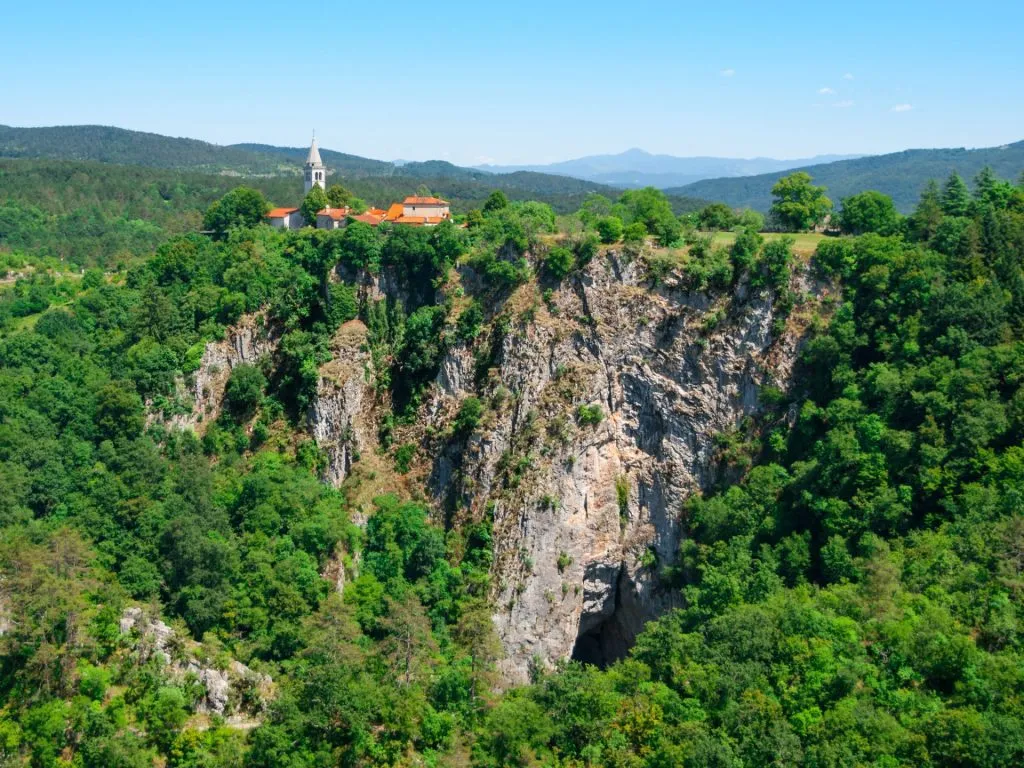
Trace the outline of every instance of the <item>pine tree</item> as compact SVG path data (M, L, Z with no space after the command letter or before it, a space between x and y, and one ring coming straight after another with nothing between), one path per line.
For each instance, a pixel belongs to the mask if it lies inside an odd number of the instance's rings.
M939 186L935 180L931 178L922 192L919 202L909 221L910 232L915 240L922 241L928 241L933 237L943 216L943 211Z
M965 182L957 173L953 172L948 179L943 189L942 202L942 209L945 214L951 216L966 216L970 215L972 204L970 192Z

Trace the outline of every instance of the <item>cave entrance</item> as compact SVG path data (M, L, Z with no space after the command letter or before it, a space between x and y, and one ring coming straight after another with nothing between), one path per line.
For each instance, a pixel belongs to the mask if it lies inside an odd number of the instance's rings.
M578 632L571 656L573 660L603 668L626 656L635 638L635 632L630 631L628 625L628 610L624 610L623 595L625 568L620 564L612 568L607 564L592 564L585 572L584 605L591 608L581 616ZM595 585L596 589L588 589L588 585Z

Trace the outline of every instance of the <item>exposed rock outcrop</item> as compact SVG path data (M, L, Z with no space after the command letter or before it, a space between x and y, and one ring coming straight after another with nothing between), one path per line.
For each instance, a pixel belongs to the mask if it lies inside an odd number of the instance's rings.
M123 635L135 637L135 650L143 662L154 655L160 658L169 677L173 680L181 681L192 675L203 686L205 694L196 704L196 711L201 714L212 714L234 717L238 724L249 725L247 717L259 715L273 694L273 682L269 676L255 672L236 660L231 660L225 668L219 668L204 660L203 649L201 645L181 636L172 628L158 618L148 616L142 608L136 606L125 609L120 620L120 630Z
M488 504L494 516L496 628L506 650L503 671L509 681L524 681L530 666L571 656L599 664L624 655L645 622L679 602L679 593L661 587L656 573L675 558L680 541L680 516L686 497L714 481L715 436L732 429L758 409L758 391L765 383L786 386L800 340L773 338L773 297L740 287L731 295L717 298L667 285L651 289L641 262L624 262L614 256L596 261L574 282L553 295L551 311L535 306L526 308L536 319L519 323L504 339L490 393L508 391L507 403L498 405L486 429L461 452L439 457L434 475L439 497L448 496L447 483L460 484L458 496L479 516ZM437 397L460 397L466 386L458 348L442 364Z
M458 519L493 518L495 626L505 648L502 670L507 682L525 681L531 667L571 656L601 664L625 654L645 622L680 603L680 592L663 587L658 574L676 558L682 533L680 517L686 498L716 481L715 439L759 410L759 391L766 383L786 389L802 339L801 325L791 318L780 335L771 295L742 283L726 296L688 290L673 275L652 287L644 260L611 253L602 255L543 299L536 285L523 286L502 306L504 336L490 339L490 371L482 377L481 351L460 343L449 347L416 425L403 427L402 442L417 441L431 466L425 473L434 500ZM342 326L331 342L332 360L322 367L317 397L308 414L309 431L328 457L325 479L337 485L348 479L359 456L372 457L378 469L391 459L379 454L378 429L385 405L370 384L371 359L365 325L354 320ZM231 330L225 341L207 348L195 387L197 413L215 413L230 367L272 352L276 340L251 319ZM472 394L489 404L483 423L471 436L453 436L449 427L461 401ZM391 282L356 275L362 300L407 299ZM825 289L802 274L795 277L793 289L813 302ZM335 568L328 575L340 586L345 574Z
M316 399L310 409L308 420L314 439L327 455L326 481L339 485L351 472L352 463L361 450L368 449L376 439L376 415L373 389L368 380L369 355L366 349L366 328L360 320L354 320L341 326L332 339L331 347L332 359L321 368Z
M190 413L175 416L168 421L173 426L202 431L203 424L215 421L221 410L225 388L232 369L243 363L255 365L265 356L271 355L275 352L279 340L277 330L267 324L262 314L245 315L234 325L227 328L223 339L206 345L198 368L185 388L185 394L192 400L193 406Z

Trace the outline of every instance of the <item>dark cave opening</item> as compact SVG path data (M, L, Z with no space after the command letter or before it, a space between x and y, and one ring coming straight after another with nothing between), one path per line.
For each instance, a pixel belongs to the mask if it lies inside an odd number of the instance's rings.
M601 647L600 634L600 626L591 631L578 636L573 648L571 658L575 661L596 666L603 669L610 663L605 657Z

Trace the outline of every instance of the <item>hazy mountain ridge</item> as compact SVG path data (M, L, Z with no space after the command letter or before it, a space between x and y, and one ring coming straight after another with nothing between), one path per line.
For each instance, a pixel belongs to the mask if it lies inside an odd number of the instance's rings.
M638 148L633 148L617 154L594 155L548 164L516 165L483 165L476 168L492 173L502 174L525 170L544 173L565 175L615 186L631 187L654 186L660 188L679 186L703 179L727 176L744 176L784 170L795 167L832 162L857 157L861 155L821 155L809 158L782 160L764 157L746 158L726 158L706 156L684 157L662 154L652 154Z
M708 179L665 190L667 194L692 196L722 201L732 206L767 211L771 204L771 188L780 177L798 170L805 171L813 177L815 184L827 186L829 197L837 204L843 198L867 189L878 190L892 197L899 211L909 212L915 205L923 188L929 179L943 180L954 170L969 181L985 166L990 166L999 177L1016 180L1024 170L1024 140L997 147L970 149L961 148L913 149L900 152L807 166L746 177Z

